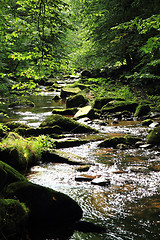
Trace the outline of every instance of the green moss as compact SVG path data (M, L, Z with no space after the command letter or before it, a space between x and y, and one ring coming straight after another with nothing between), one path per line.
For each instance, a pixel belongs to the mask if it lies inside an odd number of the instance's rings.
M71 95L75 95L81 92L81 89L77 87L73 88L71 88L67 86L68 87L63 87L65 88L61 89L61 95L60 93L61 98L65 98L64 99L69 96Z
M136 117L140 117L148 114L150 111L151 110L149 105L144 103L142 103L138 105L135 112L134 116Z
M19 201L25 203L30 210L30 219L37 227L37 223L43 227L46 225L52 226L52 230L56 226L60 227L64 224L70 224L75 222L79 220L82 216L82 211L78 204L68 196L64 194L42 186L28 182L17 182L9 185L6 191L6 195L10 198L16 197Z
M155 128L149 133L149 135L147 137L147 143L155 145L160 145L160 126L159 126Z
M130 101L120 101L115 100L111 101L105 105L103 106L102 111L103 112L111 112L109 113L115 112L124 111L126 110L131 112L135 112L136 106L137 108L137 103Z
M4 162L0 161L0 165L1 173L3 172L3 176L4 176L3 180L5 185L7 185L13 182L22 181L28 181L23 175L9 165ZM5 177L5 182L4 180Z
M25 205L16 200L8 199L0 199L0 224L1 228L0 235L0 239L8 239L11 235L12 237L12 239L19 239L19 237L20 235L23 239L23 235L26 234L27 225L28 215L29 210L25 207Z
M134 145L137 141L141 141L141 139L136 137L132 137L132 136L127 135L123 137L112 137L107 139L101 143L100 142L99 147L111 147L116 148L117 146L117 145L121 144L125 144L127 146L129 145L130 146Z
M61 127L63 131L68 132L79 133L96 132L96 130L90 127L83 124L81 124L76 121L66 117L62 116L58 114L54 114L52 115L47 117L40 125L40 127L53 126L57 125Z
M99 97L95 99L93 104L93 108L100 109L109 102L115 99L113 98L103 97Z
M10 132L7 138L3 140L0 144L0 148L1 160L7 163L13 167L18 170L24 170L31 166L35 164L41 159L41 155L45 144L48 142L48 138L44 136L44 138L40 136L36 138L29 139L25 139L17 134L17 133Z
M87 98L81 94L77 94L77 95L69 97L66 102L66 107L69 108L78 107L82 107L84 106L89 102Z
M19 127L23 128L21 127L25 128L29 128L29 126L25 124L17 122L10 122L6 123L6 125L11 131L17 128L21 128Z
M67 115L71 116L72 114L72 116L77 112L77 108L71 108L67 109L53 109L52 113L54 114Z

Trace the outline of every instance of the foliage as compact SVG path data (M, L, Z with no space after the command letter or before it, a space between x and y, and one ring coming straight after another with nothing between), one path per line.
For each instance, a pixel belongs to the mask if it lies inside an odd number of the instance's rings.
M46 74L50 74L50 72L57 70L60 64L61 59L63 55L63 45L61 40L65 34L67 23L64 11L68 6L61 0L55 0L57 1L49 0L50 1L33 0L29 1L15 0L11 1L7 0L2 0L0 3L0 28L1 32L0 45L1 56L0 54L0 70L1 74L7 73L12 76L21 76L29 79L33 76L35 79L43 77Z
M81 0L77 1L71 1L70 0L73 14L72 18L76 25L76 31L72 31L72 45L74 46L70 55L71 59L74 63L72 63L78 70L83 68L90 69L104 68L107 66L116 66L118 61L122 65L126 65L126 68L130 77L129 80L133 79L136 84L140 83L141 84L156 83L158 86L159 80L159 70L160 62L159 57L160 41L160 14L159 16L160 6L158 0L149 1L141 0L135 0L131 1L127 0L120 1L116 0L111 1L107 0L94 0L84 1Z
M91 88L93 91L95 96L98 97L104 97L104 96L112 98L121 98L127 100L133 100L134 98L133 94L129 86L125 85L125 86L119 82L113 82L108 79L107 81L105 78L89 78L88 81L90 83L92 83Z
M37 161L41 160L41 155L44 150L44 149L53 148L54 148L54 144L53 141L46 136L42 136L44 135L34 138L27 138L25 139L19 136L18 134L14 133L10 133L7 138L3 139L3 140L0 144L0 148L3 149L9 149L11 153L15 149L18 154L17 158L18 157L17 161L21 162L22 164L25 163L30 163L33 161L37 162Z
M32 80L24 82L19 81L18 83L12 85L11 90L12 91L18 91L21 96L28 94L36 94L36 93L38 90L38 84L36 83Z

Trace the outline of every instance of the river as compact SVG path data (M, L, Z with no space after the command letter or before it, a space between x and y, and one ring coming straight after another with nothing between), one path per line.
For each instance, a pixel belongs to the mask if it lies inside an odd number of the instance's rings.
M77 147L66 148L60 150L78 156L86 163L91 163L91 166L87 172L83 173L79 173L76 166L64 164L58 164L48 163L33 167L27 177L31 182L46 186L58 191L62 192L68 195L79 203L83 210L83 220L105 227L105 231L101 233L84 233L76 230L71 237L61 239L82 240L86 240L90 239L95 240L126 240L130 239L135 240L142 240L159 239L160 225L160 171L155 171L151 170L150 166L160 164L160 152L159 148L150 149L140 148L134 148L122 150L110 148L96 148L101 140L96 140ZM53 108L65 108L65 103L61 101L56 103L52 100L54 95L60 93L42 91L42 94L29 97L35 104L35 108L29 109L11 109L8 114L11 120L18 121L25 123L33 127L37 127L47 116L51 114ZM99 125L98 121L94 121L89 124L96 128L105 136L118 136L126 134L143 137L145 140L149 128L141 126L139 122L120 122L114 125L110 124L106 126ZM91 182L80 182L75 180L76 177L83 174L90 176L99 176L110 181L110 185L105 186L92 185ZM79 139L83 136L78 135Z

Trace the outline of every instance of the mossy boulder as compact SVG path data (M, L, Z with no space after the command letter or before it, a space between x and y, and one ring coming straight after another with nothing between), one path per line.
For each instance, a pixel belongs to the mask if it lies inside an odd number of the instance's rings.
M2 161L0 161L0 189L1 189L5 186L11 183L19 181L28 181L23 175L9 165Z
M28 207L30 211L29 220L32 225L32 229L36 224L40 227L48 226L52 227L53 232L55 228L60 228L65 225L71 225L80 220L82 216L82 210L77 203L68 196L64 194L42 186L28 182L17 182L9 185L7 188L5 193L7 198L15 198L21 202L23 202Z
M74 108L62 109L53 109L52 113L54 114L58 114L66 116L69 115L67 116L72 116L77 112L77 108L73 107Z
M79 107L83 107L88 103L88 99L83 95L82 94L78 94L74 96L70 96L67 100L66 103L66 107L69 108Z
M95 99L93 104L93 108L100 109L105 105L111 101L115 99L112 98L104 97L100 97Z
M30 107L34 107L35 106L34 103L29 100L17 100L19 101L15 101L9 104L8 107L11 108L17 108L24 107L22 108Z
M95 113L94 109L90 106L86 106L81 108L80 108L74 116L74 118L80 118L87 117L91 119L94 119L99 117L98 114Z
M122 101L115 100L111 101L105 105L103 107L101 111L103 112L101 113L105 113L108 112L110 113L123 111L127 110L125 111L135 112L135 110L138 104L134 102L130 101Z
M29 128L29 126L25 124L17 122L16 122L10 121L12 122L7 122L6 125L10 130L11 131L12 131L17 128Z
M8 136L0 143L0 159L14 168L18 170L25 170L31 166L35 165L40 159L41 155L41 145L33 140L29 140L25 139L21 136L14 132L9 132Z
M0 239L15 239L19 240L22 239L26 239L28 219L28 210L25 206L25 205L16 200L10 199L0 199L0 224L1 228L0 233Z
M70 96L73 95L75 95L81 92L81 89L77 87L65 87L61 89L60 97L63 99L65 99Z
M141 117L147 115L150 111L151 110L149 105L144 103L140 103L137 107L135 112L134 115L136 117Z
M149 135L147 137L147 143L150 144L156 145L160 145L160 126L159 126L155 128L149 133Z
M57 125L65 132L80 133L86 133L97 132L96 130L90 127L83 124L81 124L74 120L58 114L54 114L52 115L47 117L40 125L40 127L54 126Z
M105 140L98 145L98 147L108 147L119 148L120 144L122 144L126 146L124 147L129 146L134 146L136 142L141 141L141 139L137 137L134 137L127 135L126 136L122 137L124 136L120 137L112 137Z
M54 125L56 126L50 127L46 127L30 128L32 127L28 128L19 128L15 129L15 132L21 135L22 136L27 137L32 136L47 135L61 134L62 133L62 129L58 126Z

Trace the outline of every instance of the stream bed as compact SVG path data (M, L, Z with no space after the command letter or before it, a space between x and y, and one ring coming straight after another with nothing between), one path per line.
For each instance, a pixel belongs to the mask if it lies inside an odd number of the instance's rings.
M125 240L129 239L136 240L142 240L159 239L160 225L160 171L153 171L152 165L160 165L160 149L155 147L153 149L139 148L124 149L124 150L109 148L99 148L97 147L101 140L97 140L75 147L60 149L61 151L69 153L79 157L87 164L92 164L87 172L77 172L77 165L58 164L48 163L33 167L27 177L30 181L53 189L64 193L76 200L83 210L83 220L99 225L104 227L105 231L100 233L96 232L85 232L76 231L70 236L58 238L56 239L86 240L90 239L95 240ZM25 123L33 127L37 127L47 116L51 114L53 108L64 108L65 104L64 102L55 103L52 99L55 94L54 92L44 92L40 96L33 96L29 99L34 101L36 106L34 109L21 109L11 110L9 114L11 119ZM120 122L114 125L110 124L106 126L99 125L98 121L94 121L89 124L100 131L103 136L118 136L126 134L130 134L135 136L139 136L145 139L149 128L142 127L138 122ZM109 181L109 185L103 186L93 185L90 181L84 182L76 181L76 177L80 175L95 176L100 176L104 179ZM80 138L85 136L75 135Z

